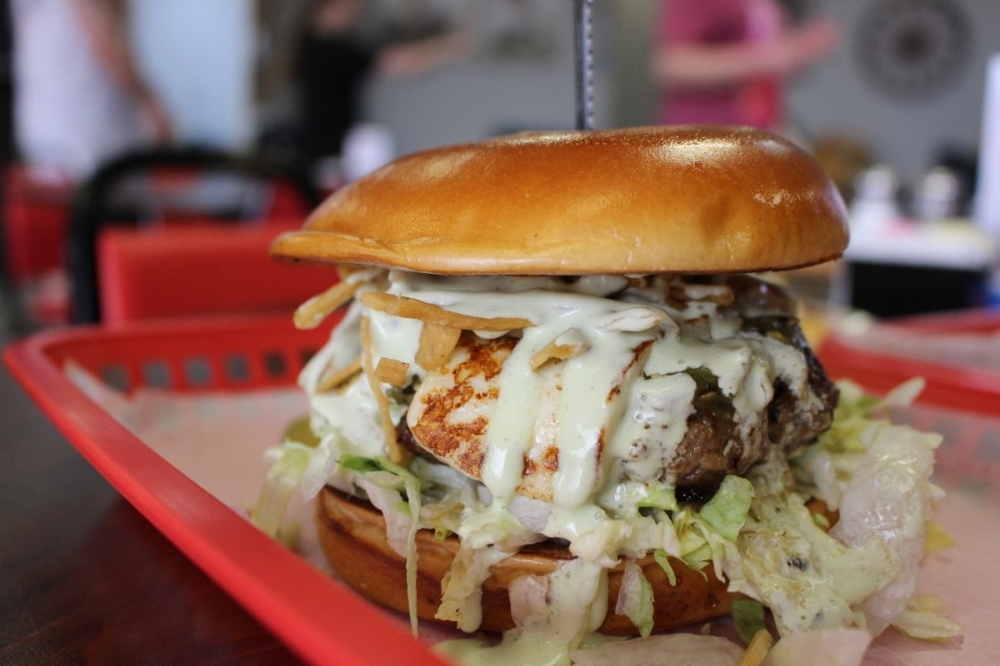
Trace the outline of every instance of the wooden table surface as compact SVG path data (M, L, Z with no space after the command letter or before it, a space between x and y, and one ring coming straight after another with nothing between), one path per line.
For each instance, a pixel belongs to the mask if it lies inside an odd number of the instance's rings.
M28 398L4 367L0 366L0 637L0 664L298 664L297 658L202 573L94 471Z

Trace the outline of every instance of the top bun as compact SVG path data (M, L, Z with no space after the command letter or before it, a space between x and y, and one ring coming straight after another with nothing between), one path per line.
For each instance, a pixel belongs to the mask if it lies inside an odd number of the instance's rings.
M784 138L755 130L710 126L685 126L520 134L481 142L439 148L408 155L335 192L308 219L303 230L282 234L272 245L272 254L281 258L395 268L446 275L553 275L746 272L795 268L834 259L846 249L848 234L844 204L831 179L811 157Z

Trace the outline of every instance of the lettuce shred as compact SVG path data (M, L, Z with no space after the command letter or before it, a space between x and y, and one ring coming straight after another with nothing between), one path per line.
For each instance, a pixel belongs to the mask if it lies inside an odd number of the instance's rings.
M310 460L309 448L299 445L287 444L276 453L276 459L269 469L255 505L250 511L249 518L252 524L272 538L279 538L279 533L287 530L284 521L284 516L293 493L297 490Z
M947 616L947 610L941 599L935 595L923 595L914 597L907 606L896 618L893 625L897 630L906 635L918 639L934 641L946 641L962 635L962 627Z
M641 568L635 561L630 559L625 565L619 590L615 613L629 618L642 637L647 637L651 634L654 623L653 591Z
M753 638L760 630L765 629L765 608L760 602L752 599L737 599L732 602L730 613L734 621L737 633L744 645L749 645Z

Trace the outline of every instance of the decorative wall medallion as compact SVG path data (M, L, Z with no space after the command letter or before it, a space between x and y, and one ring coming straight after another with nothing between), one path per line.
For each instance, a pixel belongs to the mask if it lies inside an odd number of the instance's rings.
M964 11L955 0L874 0L861 15L855 38L855 55L866 78L875 89L889 96L904 99L928 98L956 79L969 61L972 32Z

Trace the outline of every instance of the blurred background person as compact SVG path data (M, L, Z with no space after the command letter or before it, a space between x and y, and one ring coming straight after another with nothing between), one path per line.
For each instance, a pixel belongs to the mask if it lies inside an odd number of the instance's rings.
M128 30L128 0L11 0L14 47L14 117L15 137L20 158L29 165L56 169L75 181L84 178L108 158L148 143L166 141L170 135L170 122L158 98L140 74L133 59Z
M785 121L782 96L783 81L831 54L839 42L840 30L831 20L815 19L800 26L789 26L783 7L775 0L662 0L655 30L653 67L655 80L662 89L658 118L661 124L689 124L698 123L744 125L775 131L781 130Z
M467 35L443 29L430 35L399 42L366 39L360 34L359 25L366 9L364 0L311 0L306 8L292 73L298 100L293 132L300 156L311 166L321 172L341 170L349 178L369 170L394 157L391 137L386 130L364 123L363 100L368 79L376 74L397 77L411 76L468 56L472 51L471 40ZM349 144L356 154L347 156ZM347 157L362 163L354 166Z

